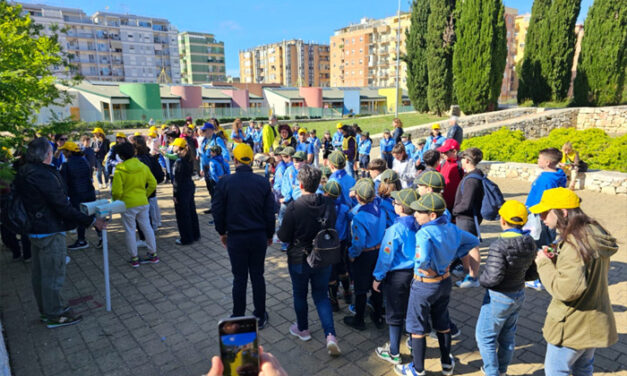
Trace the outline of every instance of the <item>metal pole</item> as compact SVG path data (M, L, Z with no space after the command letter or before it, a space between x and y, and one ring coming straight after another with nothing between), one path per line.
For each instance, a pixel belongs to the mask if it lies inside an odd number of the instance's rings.
M399 70L400 66L400 44L401 22L400 16L401 8L401 0L398 0L398 6L397 19L398 23L397 34L396 57L396 99L395 116L397 119L398 115L399 102L401 99L403 95L399 95L399 86L400 74Z
M105 289L106 305L106 310L110 312L111 310L110 282L109 275L109 265L108 244L107 231L105 227L102 231L103 260L104 268Z

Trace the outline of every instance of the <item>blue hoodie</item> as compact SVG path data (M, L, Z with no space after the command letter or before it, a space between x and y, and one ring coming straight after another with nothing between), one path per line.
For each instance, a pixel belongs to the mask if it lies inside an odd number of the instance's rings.
M217 155L211 158L209 162L210 179L217 183L220 178L225 175L230 175L230 167L228 163L224 159L221 155Z
M408 216L398 217L393 225L387 229L383 238L379 252L378 259L373 274L374 278L378 281L383 280L388 272L394 270L413 269L414 264L416 233L419 226L412 215Z
M544 192L549 189L560 187L566 187L567 182L567 178L563 170L559 169L555 172L545 171L540 174L533 183L532 185L525 204L527 208L535 205L539 203Z

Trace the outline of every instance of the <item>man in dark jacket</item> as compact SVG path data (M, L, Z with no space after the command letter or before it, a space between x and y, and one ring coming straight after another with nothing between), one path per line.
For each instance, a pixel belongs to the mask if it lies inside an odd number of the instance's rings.
M29 215L30 225L30 234L33 260L32 271L32 282L35 296L41 316L41 320L46 323L48 328L52 328L75 324L81 321L81 316L75 316L67 309L60 295L60 291L64 282L67 250L65 236L65 232L80 225L86 227L93 225L98 229L102 229L105 225L104 219L93 219L73 207L68 199L68 192L62 178L54 166L50 166L53 156L52 147L46 138L37 138L28 145L26 156L27 163L19 169L16 184L21 195L29 199L23 200L25 208Z
M228 250L234 278L232 291L233 295L233 316L244 316L246 311L246 286L249 273L253 291L254 315L259 319L259 329L263 329L267 325L268 315L265 308L266 290L264 276L264 264L267 245L271 245L275 229L274 198L269 182L261 176L254 174L250 166L254 157L253 152L248 144L240 143L233 151L236 169L234 174L224 176L219 180L212 198L212 209L216 230L220 235L221 241Z
M456 116L454 116L450 118L449 123L450 127L447 133L446 139L454 139L460 145L462 144L463 138L463 129L458 125Z

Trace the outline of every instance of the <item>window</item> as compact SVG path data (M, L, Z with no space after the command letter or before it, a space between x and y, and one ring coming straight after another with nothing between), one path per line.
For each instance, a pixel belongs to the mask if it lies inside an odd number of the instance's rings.
M360 42L363 42L363 36L360 36Z

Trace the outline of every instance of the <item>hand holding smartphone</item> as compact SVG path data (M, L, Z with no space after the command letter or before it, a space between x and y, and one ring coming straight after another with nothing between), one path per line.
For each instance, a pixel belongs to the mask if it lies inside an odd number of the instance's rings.
M253 316L247 316L245 317L236 317L222 320L218 323L219 331L221 359L224 367L223 376L258 376L260 369L257 319Z

